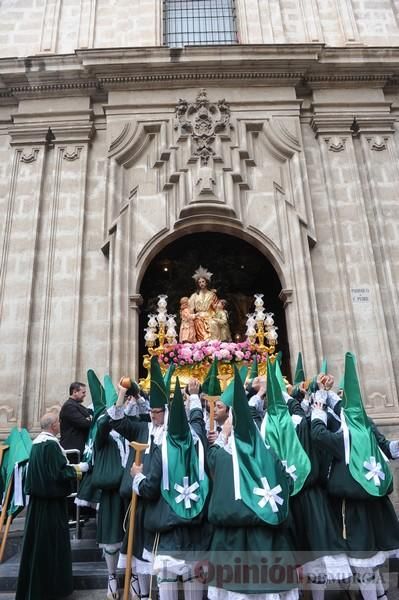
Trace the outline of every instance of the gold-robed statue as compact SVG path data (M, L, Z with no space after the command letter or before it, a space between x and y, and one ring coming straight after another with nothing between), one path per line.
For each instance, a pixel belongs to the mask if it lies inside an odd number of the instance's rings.
M181 299L181 316L182 324L179 337L179 342L196 342L211 339L217 339L223 341L231 341L231 335L228 320L227 312L225 309L225 301L218 298L216 290L209 287L212 273L201 266L194 273L193 278L196 283L197 291L193 293L190 297Z

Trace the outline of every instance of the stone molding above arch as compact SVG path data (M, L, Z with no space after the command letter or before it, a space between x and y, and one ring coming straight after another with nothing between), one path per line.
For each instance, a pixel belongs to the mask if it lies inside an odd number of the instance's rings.
M185 219L177 222L173 231L166 231L154 238L146 245L141 254L137 264L137 272L135 288L133 292L133 297L140 296L139 292L142 279L149 265L156 255L165 247L177 239L191 233L212 231L226 234L238 237L249 243L259 250L270 262L275 270L284 289L286 286L287 274L283 264L276 252L273 244L268 240L255 231L245 230L239 222L235 219L229 219L225 217L203 216L204 215Z

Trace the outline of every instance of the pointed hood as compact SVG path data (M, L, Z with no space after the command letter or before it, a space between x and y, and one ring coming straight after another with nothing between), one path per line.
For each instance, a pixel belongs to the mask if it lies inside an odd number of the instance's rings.
M371 428L369 419L364 409L359 382L356 370L355 356L349 352L345 356L345 366L343 396L343 410L341 414L341 418L345 448L345 461L353 478L372 496L382 497L389 493L392 482L392 478L387 459L380 449L376 437Z
M209 369L205 379L202 385L202 392L207 395L212 397L217 396L221 396L222 393L221 390L220 382L218 378L218 361L216 357L215 357Z
M1 468L1 472L4 484L4 491L8 490L11 484L11 490L10 501L7 508L7 515L15 518L24 508L25 499L24 488L25 478L32 445L32 440L27 430L23 428L14 427L3 444L9 447L4 452ZM22 486L21 493L18 493L18 483ZM21 467L16 474L15 470L16 466Z
M23 428L21 429L16 426L11 429L11 431L3 444L9 447L4 453L3 462L1 466L3 477L5 484L5 490L8 488L16 465L21 465L28 462L32 446L32 440L27 430Z
M295 373L293 383L294 385L299 384L304 381L306 380L303 364L302 358L302 354L300 351L298 354Z
M153 355L151 358L150 379L150 408L164 408L168 403L169 398L157 356Z
M176 378L174 397L169 410L168 431L162 444L162 477L161 492L163 497L170 507L180 518L190 520L199 515L204 507L209 489L209 481L204 469L204 449L199 438L196 447L188 423L182 395L178 378Z
M258 377L258 360L256 354L251 365L251 370L249 375L249 379L252 380Z
M233 403L235 385L234 378L229 384L221 395L220 399L226 406L232 407ZM241 367L239 373L236 365L232 365L234 366L234 373L237 371L241 380L242 384L244 384L248 370L248 367L244 366Z
M105 390L93 369L89 369L87 372L87 378L88 382L93 405L93 411L94 413L84 451L82 458L83 461L90 463L92 459L94 442L97 431L99 417L102 417L106 408L107 408Z
M176 377L176 383L174 395L172 402L170 403L168 419L168 433L169 437L183 440L187 438L190 433L190 430L187 418L187 414L185 408L178 377Z
M235 499L240 500L262 520L271 525L280 525L288 516L290 490L288 480L281 464L272 450L266 446L251 416L241 378L235 365L234 369L233 424L232 439L231 441L234 479Z
M272 365L269 360L267 370L268 410L264 418L261 428L261 432L266 443L270 445L282 462L287 472L293 480L294 486L291 494L295 495L302 489L311 470L311 464L308 456L301 444L296 433L295 427L275 374L276 366L277 362Z
M104 378L104 388L105 396L106 408L109 408L115 404L118 398L118 395L115 388L109 375L105 375Z
M274 370L275 376L282 392L286 392L286 384L283 377L280 366L280 363L276 360L274 363Z
M318 389L317 376L314 376L311 380L308 387L308 392L311 393L315 393Z
M170 397L171 385L173 374L176 368L176 366L173 362L172 364L170 364L163 378L166 390L167 397L169 402Z
M87 378L88 382L93 405L93 409L94 415L93 421L95 421L99 415L103 412L106 406L105 391L103 387L94 370L90 369L87 372Z
M338 386L338 390L343 390L344 388L344 375L342 375L342 377L340 379L337 388Z
M327 375L328 369L327 363L327 359L325 357L322 362L321 371L320 371L323 375Z

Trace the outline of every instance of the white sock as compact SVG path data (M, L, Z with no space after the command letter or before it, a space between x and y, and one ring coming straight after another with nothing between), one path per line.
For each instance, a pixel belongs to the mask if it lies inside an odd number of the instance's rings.
M150 582L151 576L146 574L138 574L138 580L141 598L147 598L149 597L150 587Z
M116 572L118 560L119 553L119 549L115 550L114 548L110 549L107 549L107 547L103 547L103 552L107 567L108 575L114 575Z
M196 578L183 582L184 596L184 600L202 600L203 592L204 588L204 584Z
M380 570L377 570L375 576L376 574L376 586L377 596L378 600L387 600L387 597L385 593L385 589L383 584L383 580L379 571Z
M117 578L115 574L112 574L108 576L108 581L107 598L110 599L115 600L119 600L118 582Z
M357 578L361 594L364 600L377 600L377 589L374 570L370 568L362 568L356 567L355 575Z
M312 587L311 586L312 595L312 599L315 600L324 600L325 592L324 586L323 589L315 589Z
M159 596L160 600L178 600L178 581L170 581L172 582L167 581L159 582L158 580Z

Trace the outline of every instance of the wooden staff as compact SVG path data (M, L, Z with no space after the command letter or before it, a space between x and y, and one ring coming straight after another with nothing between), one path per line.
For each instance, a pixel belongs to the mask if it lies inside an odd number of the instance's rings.
M8 516L5 529L1 544L0 551L0 563L2 563L7 539L10 527L12 520L12 514L8 515Z
M214 417L215 403L219 398L220 400L220 396L212 396L204 395L205 400L209 403L209 431L212 432L215 430L215 419Z
M6 445L0 444L0 466L2 465L3 461L4 453L9 447L9 445Z
M135 516L137 501L137 494L132 490L132 497L130 507L130 511L128 533L128 539L126 563L125 572L124 587L123 600L129 600L129 587L131 575L131 565L133 550L134 531L135 521ZM148 444L145 444L137 442L131 442L130 445L136 451L134 463L139 467L141 464L141 455L144 450L148 448Z

